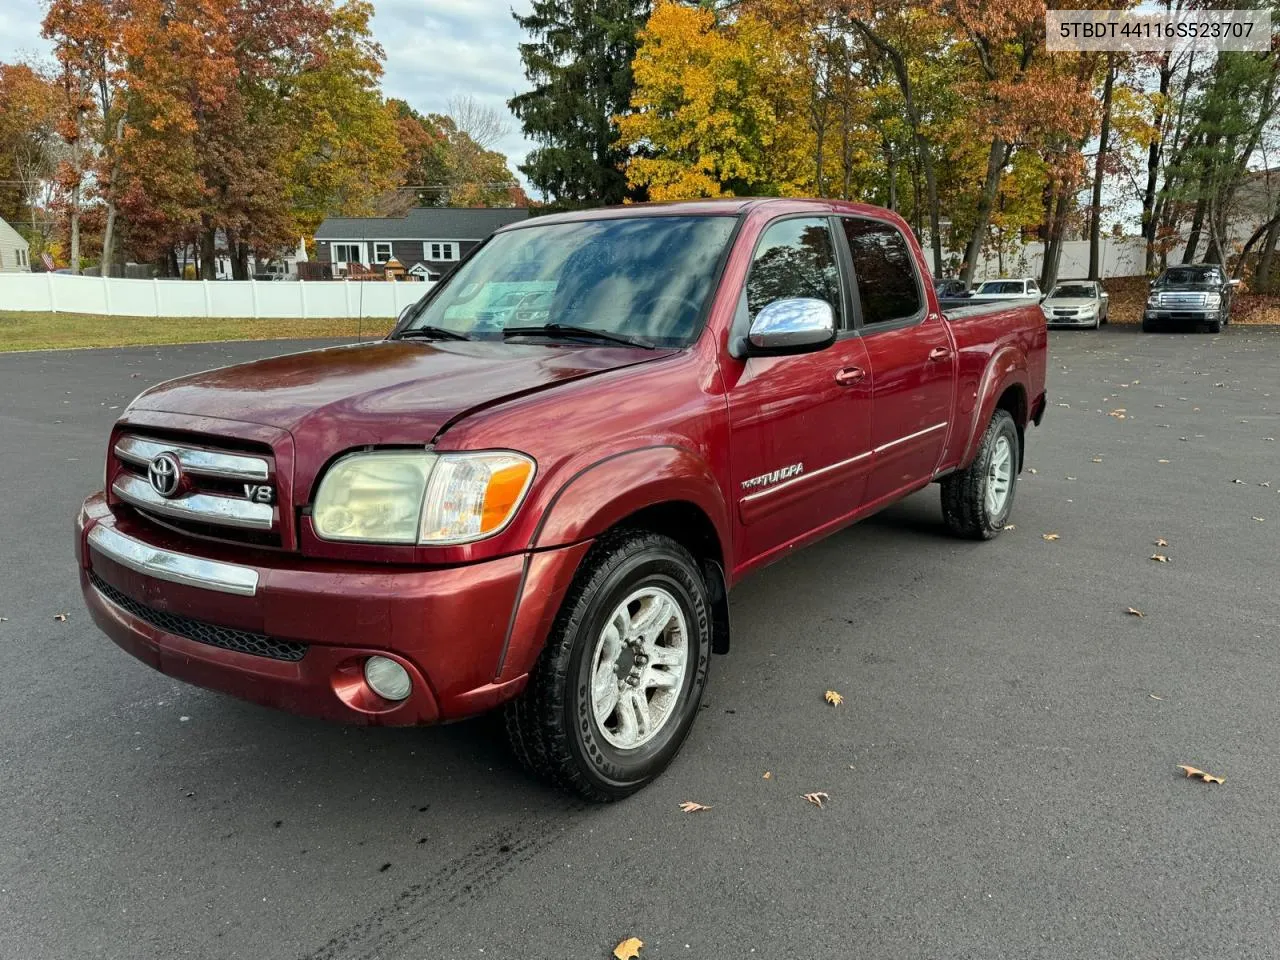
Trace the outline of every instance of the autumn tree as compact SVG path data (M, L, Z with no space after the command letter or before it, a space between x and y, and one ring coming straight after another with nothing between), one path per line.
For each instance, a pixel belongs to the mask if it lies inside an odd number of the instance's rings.
M48 192L62 157L64 143L58 135L60 105L57 86L39 70L26 64L0 64L0 217L28 235L35 253L43 252L48 245L44 217L52 199Z
M330 26L317 41L311 64L280 85L279 122L290 135L282 172L288 187L294 231L310 235L327 215L370 215L375 198L395 186L406 161L396 113L383 102L379 88L384 52L371 36L372 4L362 0L350 0L332 11Z
M495 111L465 97L452 100L448 114L421 115L405 101L393 100L388 103L395 114L398 136L405 149L405 164L400 186L382 199L381 208L386 215L403 215L412 206L525 206L529 201L509 167L506 155L492 148L506 132L505 120Z
M524 135L537 144L519 170L556 205L569 207L616 203L643 197L628 186L625 168L630 153L619 145L616 118L627 111L632 97L632 61L636 51L638 33L648 17L651 0L534 0L529 16L513 15L531 39L520 45L521 60L532 89L509 100L509 107L521 122Z
M628 184L656 200L727 195L800 195L814 192L813 140L806 118L806 78L790 57L785 35L748 12L737 13L730 22L720 22L714 12L660 0L645 28L633 67L636 85L629 112L618 120L622 145L634 153L627 167Z

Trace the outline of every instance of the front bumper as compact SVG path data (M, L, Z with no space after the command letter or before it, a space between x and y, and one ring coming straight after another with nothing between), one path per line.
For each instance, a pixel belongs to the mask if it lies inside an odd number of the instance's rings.
M1050 327L1092 327L1098 324L1099 320L1097 314L1085 316L1066 316L1064 317L1052 316L1046 318L1047 325Z
M1176 310L1160 308L1146 308L1143 314L1144 320L1157 322L1206 323L1221 320L1223 315L1221 308L1208 309Z
M86 500L77 522L77 552L83 596L94 621L117 645L157 670L188 682L298 714L365 724L410 725L460 718L486 710L518 694L526 684L530 653L544 638L533 634L549 625L548 604L557 604L586 548L582 545L454 567L428 568L318 561L276 551L238 549L189 539L113 513L100 493ZM397 703L377 696L363 680L363 662L371 655L390 657L406 668L414 684L410 697Z

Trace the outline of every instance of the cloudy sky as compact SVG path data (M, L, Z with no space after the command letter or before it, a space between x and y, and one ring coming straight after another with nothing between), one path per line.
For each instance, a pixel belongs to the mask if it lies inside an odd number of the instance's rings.
M451 97L470 94L483 104L495 106L506 114L505 100L526 87L517 47L523 36L511 14L512 7L524 14L532 4L525 0L375 0L374 34L386 51L384 94L404 99L422 112L444 112ZM43 6L40 0L0 0L0 61L49 57L49 45L39 37ZM518 123L511 117L508 134L497 147L510 156L512 172L531 147L520 135Z

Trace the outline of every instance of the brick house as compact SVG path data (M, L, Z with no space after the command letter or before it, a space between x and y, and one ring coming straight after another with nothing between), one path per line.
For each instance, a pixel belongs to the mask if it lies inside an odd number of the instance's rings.
M373 218L350 218L332 217L325 219L316 232L314 261L331 265L333 277L347 276L353 263L376 270L393 258L399 261L410 275L422 279L437 279L474 247L500 227L527 218L529 211L525 208L476 208L423 207L411 209L405 217Z

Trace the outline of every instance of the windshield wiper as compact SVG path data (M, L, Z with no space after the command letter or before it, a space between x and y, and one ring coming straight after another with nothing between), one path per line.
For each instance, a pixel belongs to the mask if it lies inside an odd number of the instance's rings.
M504 339L512 336L531 335L558 338L583 338L615 343L647 349L656 349L655 345L647 340L586 327L553 323L540 325L508 327L503 330Z
M472 339L464 334L441 327L428 325L420 327L409 328L400 332L395 339L433 339L467 341Z

